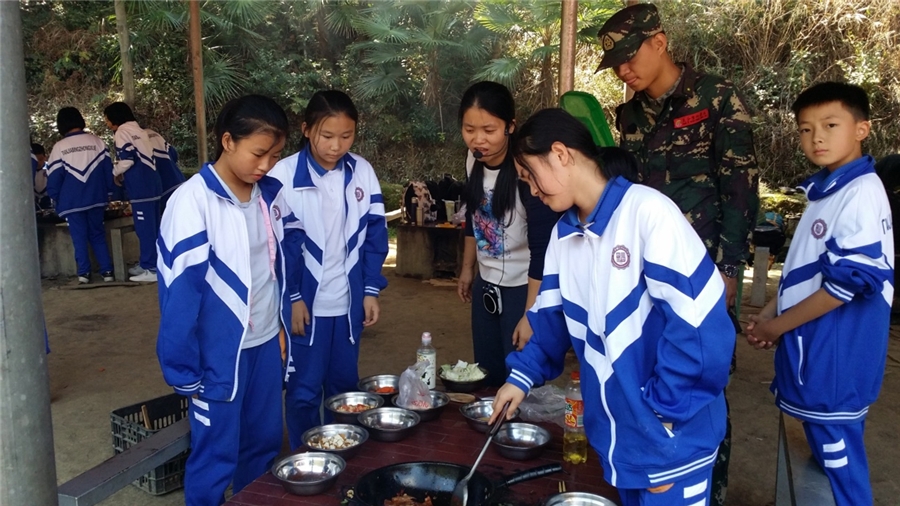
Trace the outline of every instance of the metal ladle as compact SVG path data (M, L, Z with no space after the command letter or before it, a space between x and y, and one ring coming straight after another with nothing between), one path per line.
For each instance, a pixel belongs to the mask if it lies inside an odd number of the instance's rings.
M505 420L507 411L509 407L509 401L503 407L499 417L495 421L490 430L486 441L482 449L470 471L455 487L450 502L451 506L467 506L468 494L468 487L469 481L474 474L477 467L484 455L494 436L498 431L500 427Z

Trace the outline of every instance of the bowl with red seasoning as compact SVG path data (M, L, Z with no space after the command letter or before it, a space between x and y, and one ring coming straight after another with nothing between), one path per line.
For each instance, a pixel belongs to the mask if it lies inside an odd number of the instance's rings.
M376 394L367 392L347 392L329 397L324 402L325 407L332 415L335 421L339 423L350 424L358 424L358 415L365 411L381 407L384 403L382 397Z
M404 405L400 403L399 394L391 398L392 402L394 406L413 411L418 414L422 422L436 419L440 416L444 409L449 404L450 399L446 393L433 390L429 390L430 402L426 401L417 402L410 405Z

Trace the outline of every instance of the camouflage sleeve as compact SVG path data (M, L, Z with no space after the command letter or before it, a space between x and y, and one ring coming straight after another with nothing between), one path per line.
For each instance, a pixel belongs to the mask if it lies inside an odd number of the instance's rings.
M719 250L717 254L717 263L736 264L746 261L749 256L749 247L750 235L756 220L759 206L758 187L758 167L754 149L751 116L745 103L732 87L723 87L725 92L721 98L722 102L719 106L721 113L715 134L715 153L719 175L719 189L721 214Z

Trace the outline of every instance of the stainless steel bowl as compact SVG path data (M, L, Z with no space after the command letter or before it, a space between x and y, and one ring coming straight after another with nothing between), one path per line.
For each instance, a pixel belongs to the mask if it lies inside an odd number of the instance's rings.
M420 416L412 411L394 407L380 407L360 413L358 417L358 423L367 429L372 439L390 442L402 440L409 435L420 421Z
M488 377L488 370L478 365L478 369L484 374L484 377L478 380L472 381L456 381L445 378L441 369L438 370L438 376L448 391L455 392L468 393L476 391L483 387Z
M314 495L323 493L331 487L337 479L338 475L346 468L346 462L339 455L322 452L307 452L305 453L295 453L276 460L272 467L271 472L282 485L287 492L299 495Z
M550 497L544 504L544 506L616 506L616 503L599 495L582 492L565 492Z
M385 403L390 403L390 398L399 393L399 376L395 375L384 375L376 375L363 378L359 381L357 386L360 391L375 393L383 398ZM391 392L380 393L376 392L377 388L388 387L394 388Z
M364 428L356 425L346 424L329 424L310 429L303 433L302 438L304 445L312 451L333 453L339 455L347 461L358 453L363 443L369 439L368 431ZM343 448L326 448L322 446L323 442L326 438L336 438L339 437L349 445Z
M423 409L412 406L402 406L398 404L399 395L394 396L391 400L393 405L401 408L411 410L418 414L421 422L437 419L448 404L449 404L450 400L446 393L433 390L430 391L432 407L428 409Z
M493 440L493 446L504 457L516 460L527 460L536 458L540 455L551 439L550 433L542 427L528 423L513 423L502 424Z
M324 402L325 407L333 416L336 422L347 424L356 424L358 416L360 412L352 412L338 411L340 407L346 405L364 405L372 409L380 407L385 403L382 397L374 393L362 392L347 392L329 397Z
M489 400L485 399L466 404L460 407L460 411L463 416L470 427L485 434L490 428L487 422L493 412L493 397ZM517 408L513 415L514 418L518 416L519 411Z

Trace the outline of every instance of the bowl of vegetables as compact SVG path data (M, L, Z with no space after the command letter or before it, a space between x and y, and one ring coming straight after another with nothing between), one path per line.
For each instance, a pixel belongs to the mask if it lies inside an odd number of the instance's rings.
M340 455L343 459L347 460L358 453L362 445L368 438L368 431L361 426L348 424L328 424L307 430L302 436L302 440L307 447L314 451L333 453Z
M384 404L383 398L376 394L365 392L347 392L329 397L324 402L325 407L331 414L336 422L344 424L358 424L358 414L364 411L380 407Z
M448 391L465 393L477 391L483 387L488 374L487 370L476 363L470 364L461 360L452 366L448 364L442 365L440 370L438 376L445 387Z

